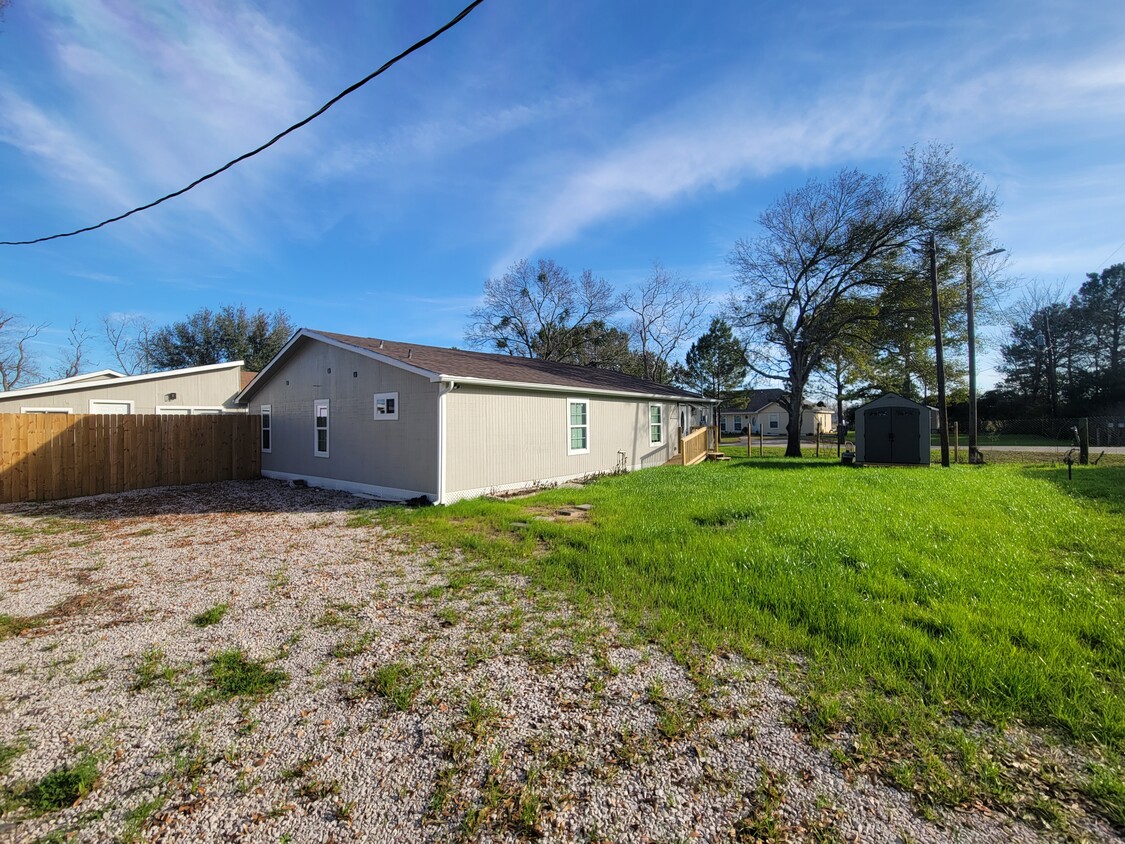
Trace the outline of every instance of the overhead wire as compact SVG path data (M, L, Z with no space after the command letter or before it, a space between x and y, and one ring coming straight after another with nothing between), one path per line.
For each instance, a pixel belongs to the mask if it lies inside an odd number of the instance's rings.
M71 231L20 241L0 241L1 246L12 246L31 245L93 231L159 205L169 200L182 195L240 163L264 151L278 142L283 138L311 122L345 97L362 87L400 61L428 44L458 24L485 0L474 0L469 5L443 26L387 61L379 68L333 97L313 113L279 133L262 145L230 161L178 190L163 196L153 201L97 223Z

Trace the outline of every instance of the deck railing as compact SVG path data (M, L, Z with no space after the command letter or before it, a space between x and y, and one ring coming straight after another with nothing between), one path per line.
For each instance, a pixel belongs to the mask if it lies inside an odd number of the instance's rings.
M680 434L679 441L679 455L682 465L692 465L705 460L708 450L708 428L702 427L686 435Z

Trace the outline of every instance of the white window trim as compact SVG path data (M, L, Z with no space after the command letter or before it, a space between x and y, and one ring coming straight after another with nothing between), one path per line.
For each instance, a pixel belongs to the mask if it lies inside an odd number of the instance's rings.
M107 405L108 404L117 405L124 404L128 405L129 409L126 414L108 414L111 415L130 415L135 413L135 402L132 400L103 400L89 399L89 411L91 414L96 413L95 406Z
M664 445L664 438L665 415L663 412L663 406L659 404L654 403L649 405L649 425L650 445ZM652 408L657 409L659 416L659 420L660 438L656 440L652 439L652 428L654 423L652 421Z
M202 412L209 414L221 414L225 412L223 406L191 406L165 405L156 407L156 413L159 415L185 415L181 414L169 413L176 411L187 411L187 415L204 415Z
M590 452L590 441L591 437L590 426L590 403L589 399L567 398L566 423L566 438L567 452L568 456L586 454ZM571 407L576 404L581 404L585 406L586 410L585 426L571 425ZM586 447L581 449L575 449L571 447L572 437L572 429L578 427L584 427L586 431L586 438L585 436Z
M260 429L260 449L262 453L272 453L272 405L268 404L264 404L260 406L260 413L263 424L268 418L269 424L267 427L264 423ZM262 446L261 439L261 431L269 430L270 434L269 438L270 446L267 448Z
M780 429L780 413L770 413L768 419L769 430Z
M394 392L374 393L373 418L377 421L391 421L399 419L399 392ZM380 399L393 399L395 410L393 414L389 414L385 413L381 414L378 411L378 404Z
M42 414L70 414L74 411L68 407L43 407L21 406L19 412L33 414L37 413Z
M314 449L313 454L315 457L326 458L330 457L330 436L331 420L330 401L327 399L314 400L314 424L313 429ZM326 447L324 451L317 450L319 445L317 433L319 430L316 423L319 416L319 410L323 407L327 412L325 417L326 423L325 427L326 435Z

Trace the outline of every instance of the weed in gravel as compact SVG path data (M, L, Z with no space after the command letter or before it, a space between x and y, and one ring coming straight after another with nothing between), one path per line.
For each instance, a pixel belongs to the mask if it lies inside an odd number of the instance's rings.
M130 844L141 839L141 834L147 822L163 807L166 799L162 796L158 796L150 800L143 802L126 813L124 817L124 826L121 837L122 844Z
M349 629L353 630L359 627L358 620L343 615L336 609L330 607L323 612L313 623L314 627L321 629L329 628L342 629Z
M416 669L402 662L395 662L380 667L359 682L361 692L360 697L376 694L383 697L391 703L396 710L405 711L409 708L422 685L422 681Z
M341 789L339 782L335 780L322 780L313 778L301 783L298 789L299 796L313 802L333 796L339 796Z
M444 816L451 806L455 792L456 778L459 771L457 765L449 765L440 769L436 775L434 789L428 805L429 813L434 816Z
M134 691L146 690L161 681L171 684L180 670L165 663L166 655L162 649L154 647L145 651L135 669L136 679L130 688Z
M352 511L345 520L345 527L350 528L364 528L374 526L378 524L378 508L367 508Z
M221 621L229 609L229 605L225 603L220 603L192 617L191 622L196 626L202 628L217 624Z
M435 614L442 626L451 627L457 625L461 620L462 614L452 607L444 607Z
M298 761L293 767L283 769L279 775L281 780L286 781L291 781L300 779L307 775L310 770L320 764L322 760L319 760L314 757L309 757Z
M100 664L95 666L76 680L76 683L81 684L95 682L99 682L107 678L110 670L108 665Z
M1102 815L1120 832L1125 833L1125 772L1120 767L1107 765L1097 765L1092 767L1090 779L1084 784L1082 790L1092 800Z
M351 658L359 655L364 652L375 637L374 632L369 631L357 636L347 638L338 643L333 647L331 652L333 657L337 659L342 659Z
M671 740L679 737L690 731L693 725L693 719L690 705L685 701L681 701L669 698L659 680L655 680L649 686L647 690L649 702L657 709L657 730L665 738Z
M99 777L97 761L93 756L87 754L72 765L63 765L51 771L38 781L18 791L11 792L8 802L26 809L32 814L37 816L69 807L92 791Z
M777 841L782 839L784 830L783 823L779 811L783 800L782 787L784 783L784 776L763 764L758 784L750 796L750 812L734 824L733 837L735 841Z
M260 699L270 694L288 680L288 674L278 669L269 669L263 661L249 660L240 649L230 649L215 654L210 661L208 681L211 689L198 695L193 703L198 707L238 697Z
M25 746L17 744L8 744L0 743L0 775L6 774L10 768L12 761L25 751Z
M461 724L470 735L478 742L487 736L489 728L499 719L499 710L487 704L478 696L473 695L466 704L465 717Z
M490 648L474 644L465 648L464 653L465 666L467 670L471 670L480 664L492 658L495 654Z
M32 629L43 622L36 617L22 617L5 614L0 614L0 641L9 638L19 635L23 630Z

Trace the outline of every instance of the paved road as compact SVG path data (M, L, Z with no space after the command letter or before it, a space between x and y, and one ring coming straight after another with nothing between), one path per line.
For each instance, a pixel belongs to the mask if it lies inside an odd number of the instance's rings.
M1069 446L1039 445L1025 446L980 443L979 447L981 451L1004 451L1038 453L1055 453L1064 454ZM1090 445L1090 456L1095 456L1103 451L1108 454L1125 454L1125 446L1100 446ZM785 437L766 437L764 442L765 446L785 446ZM821 449L834 449L836 445L835 436L826 436L821 438ZM746 438L742 437L737 441L725 440L722 445L746 447ZM802 438L802 447L815 447L815 440L810 438ZM967 445L961 444L961 450L967 450ZM758 445L757 437L755 437L754 448ZM937 449L939 445L935 444L931 447ZM951 442L950 449L954 449Z

